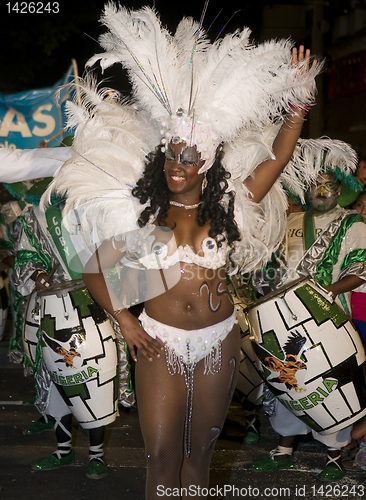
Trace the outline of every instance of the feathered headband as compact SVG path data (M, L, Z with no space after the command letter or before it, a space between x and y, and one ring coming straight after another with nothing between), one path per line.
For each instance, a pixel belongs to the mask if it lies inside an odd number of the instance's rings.
M102 70L118 62L128 71L133 88L134 97L139 108L148 112L158 125L162 145L170 141L187 143L187 147L196 147L205 163L199 172L207 171L213 163L217 146L222 142L232 141L242 128L260 128L268 126L276 114L289 110L291 105L300 107L313 103L315 88L314 78L321 68L320 63L304 72L305 61L293 68L291 57L292 42L285 40L267 42L255 47L248 41L251 32L247 27L211 44L200 24L189 18L183 18L173 36L163 27L155 11L148 6L133 12L109 2L105 7L101 22L110 30L98 39L106 52L92 57L86 65L91 66L99 59Z

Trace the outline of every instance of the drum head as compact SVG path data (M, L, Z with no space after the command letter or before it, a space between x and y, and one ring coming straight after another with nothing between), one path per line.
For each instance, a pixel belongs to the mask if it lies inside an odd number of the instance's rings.
M284 294L289 290L294 287L296 287L304 282L307 282L312 280L308 277L303 277L289 283L286 285L260 298L246 308L246 310L251 308L253 307L255 308L260 305L272 300L273 299Z
M38 290L38 294L40 297L50 295L55 295L60 296L64 295L73 290L79 289L80 288L85 287L85 283L81 280L72 280L67 282L56 284L42 290Z

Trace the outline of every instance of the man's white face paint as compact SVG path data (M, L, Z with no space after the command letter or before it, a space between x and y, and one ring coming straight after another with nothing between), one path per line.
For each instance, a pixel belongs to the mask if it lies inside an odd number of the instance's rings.
M317 178L317 182L312 186L310 188L307 193L307 198L311 208L311 212L322 213L326 213L337 205L337 202L339 194L339 182L336 178L334 174L323 174Z

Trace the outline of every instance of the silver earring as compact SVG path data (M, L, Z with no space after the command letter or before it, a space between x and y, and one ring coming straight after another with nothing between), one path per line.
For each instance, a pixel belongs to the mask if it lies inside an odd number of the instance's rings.
M202 195L207 186L208 182L206 177L206 173L205 172L201 187L201 191Z

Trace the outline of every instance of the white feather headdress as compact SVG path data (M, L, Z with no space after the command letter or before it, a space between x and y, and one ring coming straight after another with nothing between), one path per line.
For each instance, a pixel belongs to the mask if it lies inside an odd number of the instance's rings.
M233 140L243 128L268 126L276 113L280 113L292 106L307 106L313 103L315 88L314 78L321 68L320 62L304 72L305 61L293 68L291 50L294 44L288 40L269 41L256 47L249 42L250 30L237 31L211 44L201 25L188 18L183 18L173 36L163 28L155 11L148 6L133 12L109 2L105 9L101 21L110 31L100 37L100 44L107 52L93 56L87 64L91 65L99 60L102 69L118 62L126 68L132 83L134 95L140 107L146 110L159 124L163 143L177 136L189 146L196 146L206 163L200 170L205 171L212 165L217 146L222 142Z
M77 127L73 147L75 154L59 171L44 198L56 191L66 196L64 223L71 225L73 212L77 210L87 243L91 244L137 228L137 219L143 208L130 193L143 172L146 155L160 144L177 136L189 146L195 145L205 162L201 170L210 169L217 146L224 142L224 167L232 174L228 190L235 191L235 217L241 236L231 257L235 265L233 270L250 271L267 261L282 239L286 225L285 212L288 205L284 185L300 195L323 167L313 159L333 147L331 143L315 142L299 149L294 159L260 204L251 202L243 182L262 161L273 157L272 145L281 123L281 115L293 106L309 106L313 104L315 89L314 79L322 64L316 64L306 71L301 62L295 69L292 64L292 42L286 40L270 41L255 47L249 42L250 30L246 28L211 44L201 26L190 19L182 19L174 35L163 28L155 12L147 7L137 11L129 11L110 2L105 8L102 21L110 30L99 39L106 52L93 57L87 64L92 65L99 59L102 70L117 62L126 68L133 87L133 102L120 101L106 90L99 93L93 80L78 81L83 96L81 105L69 104L69 125ZM347 168L356 162L347 147L339 146L344 155L343 167Z
M74 225L78 223L82 226L87 245L94 245L102 240L137 228L137 219L143 207L131 194L132 189L142 174L147 154L153 150L159 142L158 128L150 116L119 99L116 93L111 89L98 90L96 82L90 77L85 80L78 79L77 83L82 103L68 101L66 105L68 116L68 127L76 129L72 149L74 154L59 170L43 196L41 206L49 203L52 192L56 192L65 198L65 205L63 212L65 226L70 230L74 230ZM74 219L74 213L78 213L78 221Z

